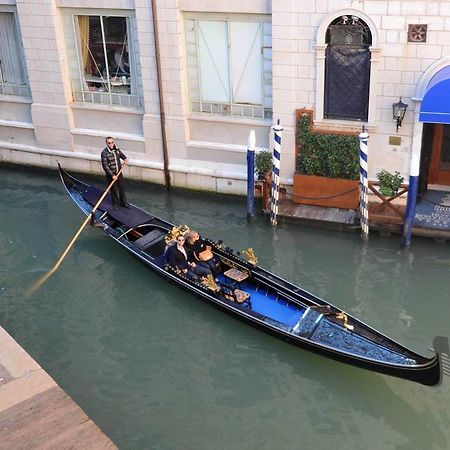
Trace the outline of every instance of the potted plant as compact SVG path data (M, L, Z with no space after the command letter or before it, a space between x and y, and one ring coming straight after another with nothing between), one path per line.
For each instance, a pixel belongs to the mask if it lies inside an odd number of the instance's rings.
M294 203L353 209L357 209L359 204L359 141L358 136L317 132L312 130L311 119L312 112L307 110L300 110L297 117L297 142L298 148L297 171L294 177Z
M263 201L263 210L267 209L269 204L272 180L272 170L273 166L272 157L272 153L269 149L265 149L257 153L255 157L255 168L257 176L257 182L255 185L255 189L258 196L262 197Z
M405 218L405 205L401 202L394 203L393 200L408 192L406 188L402 188L403 178L398 171L391 173L384 169L377 173L378 183L372 183L373 185L378 186L376 190L372 189L376 197L375 200L369 201L369 218L370 222L377 223L392 224L403 225Z
M384 169L377 173L377 177L379 182L379 190L381 194L387 197L391 197L397 194L404 180L404 179L397 170L393 174Z
M255 157L255 164L257 176L260 181L264 180L266 175L272 170L273 163L272 160L272 155L271 151L265 149L257 153Z

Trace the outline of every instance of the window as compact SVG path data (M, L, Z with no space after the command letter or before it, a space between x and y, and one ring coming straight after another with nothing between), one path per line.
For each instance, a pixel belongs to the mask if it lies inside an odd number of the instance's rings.
M186 24L186 33L189 87L192 112L256 118L272 118L272 65L271 26L270 22L260 21L217 20L187 19Z
M135 29L132 18L130 17L95 15L72 15L69 22L66 17L66 31L71 62L70 66L74 97L75 101L87 103L98 103L131 107L141 107L141 98L139 94L141 90L140 81L138 62Z
M334 20L327 29L326 40L327 46L326 51L325 74L324 117L330 119L358 120L367 121L368 117L371 58L369 47L372 42L371 32L365 22L355 16L341 16Z
M21 52L21 46L15 14L11 12L4 12L0 11L0 94L16 95L21 96L30 96L27 84L22 53Z

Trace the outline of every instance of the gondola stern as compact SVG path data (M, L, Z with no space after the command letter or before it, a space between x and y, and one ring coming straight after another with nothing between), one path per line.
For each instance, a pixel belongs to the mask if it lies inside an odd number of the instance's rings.
M70 176L62 167L60 163L58 161L58 169L59 175L63 184L67 190L67 180Z

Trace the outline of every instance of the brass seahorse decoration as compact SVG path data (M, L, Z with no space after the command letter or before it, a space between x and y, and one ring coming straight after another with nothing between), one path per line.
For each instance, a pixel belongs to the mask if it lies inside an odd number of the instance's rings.
M255 254L253 248L248 248L248 249L243 251L243 253L247 256L248 260L249 263L256 266L258 261L258 259Z
M343 321L343 326L348 330L353 331L354 327L354 326L349 324L348 321L348 317L346 313L342 311L343 312L337 313L336 313L335 317Z
M169 231L165 239L165 242L168 243L172 241L177 239L178 236L183 235L188 231L190 230L189 226L185 224L185 225L178 226L174 226L171 231Z
M202 278L202 284L212 291L214 292L218 292L220 289L214 278L211 274L208 275Z

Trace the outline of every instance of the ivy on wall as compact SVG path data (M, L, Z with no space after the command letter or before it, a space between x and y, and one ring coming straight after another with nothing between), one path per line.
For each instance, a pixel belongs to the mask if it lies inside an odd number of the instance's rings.
M299 149L299 154L297 160L297 171L302 174L327 177L332 178L341 178L354 180L359 179L359 140L357 136L352 136L337 134L327 134L312 132L311 127L310 118L309 114L300 114L297 124L297 141Z

